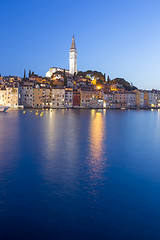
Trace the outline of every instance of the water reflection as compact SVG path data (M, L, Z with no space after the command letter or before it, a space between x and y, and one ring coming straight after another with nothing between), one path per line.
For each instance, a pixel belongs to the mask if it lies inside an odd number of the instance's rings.
M79 156L80 149L79 142L78 144L80 132L77 119L78 115L73 111L62 110L62 111L55 110L55 111L51 113L46 117L50 118L45 126L46 128L44 139L44 155L45 161L43 161L43 175L48 181L52 182L64 182L64 184L70 184L71 181L76 178L78 169L77 156Z
M103 173L105 165L104 152L105 151L104 146L104 139L106 134L105 119L103 113L104 112L99 112L95 110L91 110L90 132L90 136L89 143L90 141L89 152L89 171L90 179L93 185L99 183L103 178Z
M160 114L160 109L158 109L158 120L157 118L158 122L157 120L158 126L159 127Z
M105 112L96 110L80 111L82 110L68 111L61 111L55 110L54 112L46 114L46 118L44 122L44 126L45 130L43 140L43 156L40 162L41 174L48 184L59 186L59 194L69 193L72 194L79 188L83 186L83 190L89 189L91 194L98 194L96 189L99 184L104 184L104 179L106 168L105 141L106 135L106 120Z
M15 166L15 159L13 156L18 154L18 150L19 134L19 127L18 129L19 123L19 112L17 111L11 111L7 113L1 113L0 118L0 176L2 177L3 172L5 175L8 171L12 171L12 170Z
M7 192L9 186L15 182L15 176L14 176L17 166L17 159L19 155L19 112L17 111L10 111L7 113L0 113L0 214L4 213L6 211L7 207L6 208L5 203L7 200L9 195L8 190Z

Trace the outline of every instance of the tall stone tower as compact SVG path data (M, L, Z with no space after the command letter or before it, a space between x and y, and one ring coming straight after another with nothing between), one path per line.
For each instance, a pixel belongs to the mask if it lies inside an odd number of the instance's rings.
M70 74L74 75L74 73L77 73L77 51L75 43L74 35L73 35L71 48L70 49L69 56L70 54L69 61L69 68Z

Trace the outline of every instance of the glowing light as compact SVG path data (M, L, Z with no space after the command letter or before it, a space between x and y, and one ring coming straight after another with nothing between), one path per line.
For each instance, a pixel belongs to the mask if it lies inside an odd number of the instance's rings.
M106 101L104 101L103 106L105 109L106 107Z
M97 86L97 89L100 90L102 88L99 86Z

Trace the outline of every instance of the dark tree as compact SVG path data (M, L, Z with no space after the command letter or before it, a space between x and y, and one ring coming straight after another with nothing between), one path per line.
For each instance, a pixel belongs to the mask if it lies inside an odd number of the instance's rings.
M31 70L29 70L29 79L32 75Z
M111 83L110 82L109 75L107 78L107 84Z
M104 80L106 83L106 76L104 72Z
M86 81L86 85L88 86L89 82L88 78Z
M53 87L54 83L53 85L53 80L50 80L50 86Z
M124 79L122 78L117 78L113 79L110 83L113 84L118 84L122 86L125 90L130 91L137 89L136 87L132 85Z
M63 73L64 82L64 86L68 87L67 86L67 78L65 72L65 68L64 70L64 75Z
M76 71L73 76L73 80L75 80L76 76Z
M24 68L24 75L23 79L26 79L26 70Z

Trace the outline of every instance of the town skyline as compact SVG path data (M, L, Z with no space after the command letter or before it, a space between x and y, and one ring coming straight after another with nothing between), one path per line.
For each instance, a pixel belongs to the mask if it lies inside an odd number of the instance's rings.
M145 89L160 89L159 69L160 63L160 47L159 49L160 34L158 30L158 23L160 19L158 10L160 6L159 1L142 1L140 4L137 0L129 3L125 1L110 3L102 0L97 6L96 1L90 2L73 3L72 1L62 1L65 7L61 10L61 17L59 17L59 11L55 11L60 8L60 3L48 1L34 1L31 9L29 2L21 2L17 0L14 4L10 1L0 2L2 13L3 24L1 22L1 33L3 37L0 40L0 49L1 53L0 66L0 71L2 75L12 75L23 76L23 69L27 70L31 69L38 74L44 76L48 68L54 66L58 66L68 69L68 50L70 46L70 40L73 34L75 35L78 48L78 70L86 71L88 69L100 71L107 74L113 79L120 76L140 88ZM12 11L17 11L13 19L12 15ZM92 13L94 14L86 14L86 12ZM77 17L81 15L81 20Z

